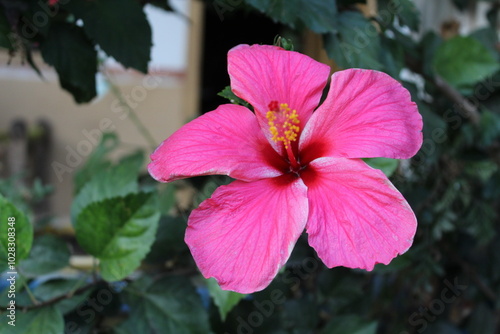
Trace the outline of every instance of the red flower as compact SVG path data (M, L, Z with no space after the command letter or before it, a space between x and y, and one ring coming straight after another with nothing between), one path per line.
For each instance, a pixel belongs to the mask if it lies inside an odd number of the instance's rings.
M376 71L353 69L337 72L332 76L330 90L325 101L317 108L330 71L328 67L304 55L272 46L240 45L228 52L228 68L233 92L254 106L255 114L245 107L226 104L188 123L161 144L151 157L149 172L158 181L167 182L196 175L225 174L238 180L219 188L190 215L185 239L204 277L215 277L222 288L247 293L265 288L285 263L302 231L306 228L309 243L328 267L341 266L371 270L378 263L388 264L394 257L405 252L411 246L417 225L415 216L407 202L381 171L370 168L360 158L383 157L405 159L414 155L422 145L422 119L408 91L398 82L386 74Z

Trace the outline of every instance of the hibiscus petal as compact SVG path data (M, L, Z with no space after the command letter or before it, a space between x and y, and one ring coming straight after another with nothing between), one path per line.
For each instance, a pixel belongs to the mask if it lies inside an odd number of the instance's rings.
M151 156L151 162L148 167L150 174L158 181L167 182L183 178L201 175L218 174L229 175L234 178L248 181L282 175L280 168L286 168L286 164L282 159L272 148L262 134L254 114L245 107L230 104L220 106L215 110L197 118L182 127L159 146Z
M385 73L370 70L352 69L334 73L332 77L330 90L326 99L313 115L302 133L299 146L304 161L311 161L319 157L337 157L360 158L383 157L404 159L412 157L420 148L422 144L422 118L408 91L398 82Z
M304 181L308 188L309 206L309 218L306 229L309 236L309 244L317 251L318 255L328 267L341 266L371 270L378 263L388 264L394 257L405 252L411 245L416 231L417 223L414 213L402 195L394 187L382 172L371 168L359 159L331 158L320 158L312 162L303 174Z
M298 238L304 229L308 213L307 189L301 180L288 174L277 178L248 182L236 181L226 186L221 186L190 215L185 239L200 270L205 278L214 277L223 289L244 293L250 293L266 288L287 260Z
M228 70L231 81L231 88L236 95L250 103L255 109L261 128L268 132L268 121L265 117L271 101L276 101L280 103L287 103L290 108L296 110L298 114L301 128L305 125L311 114L318 105L324 88L327 82L330 71L329 66L318 62L307 56L299 53L285 50L276 46L262 45L240 45L230 50L228 54Z

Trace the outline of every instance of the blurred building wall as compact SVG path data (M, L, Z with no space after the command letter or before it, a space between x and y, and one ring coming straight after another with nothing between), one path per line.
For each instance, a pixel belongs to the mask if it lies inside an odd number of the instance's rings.
M119 151L132 151L140 147L151 153L152 148L136 128L117 98L107 86L103 77L98 76L100 96L90 103L81 105L75 104L70 94L60 88L55 71L44 64L39 54L34 55L35 62L40 66L44 79L40 78L27 64L22 64L19 58L14 58L8 66L9 56L6 52L0 52L0 133L7 132L11 123L17 119L25 119L29 127L41 119L48 121L52 127L53 153L51 157L47 157L50 168L49 183L55 186L55 192L51 198L50 205L56 217L56 225L69 226L69 211L73 196L73 185L72 180L75 170L83 164L90 150L94 148L103 131L115 131L123 143ZM200 4L189 1L190 6L184 6L186 17L182 18L186 31L171 31L167 33L182 35L181 46L187 50L177 53L186 59L174 59L175 66L167 66L170 60L151 62L150 73L146 76L131 70L125 70L113 62L108 63L105 68L109 79L116 84L131 107L150 132L158 144L196 114L198 95L197 85L199 56L198 52L200 40L196 31L199 27L201 16ZM52 167L54 163L69 167L70 171L61 172ZM161 36L153 21L153 34L157 44ZM162 17L156 10L153 19L162 21ZM163 31L168 22L157 22ZM163 46L160 53L169 51ZM179 24L177 17L174 26Z

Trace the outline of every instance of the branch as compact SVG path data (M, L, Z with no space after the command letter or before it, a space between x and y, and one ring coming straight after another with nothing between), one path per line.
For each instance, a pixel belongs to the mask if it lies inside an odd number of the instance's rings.
M31 305L20 306L16 305L16 309L22 309L23 311L27 311L41 308L52 305L60 301L71 298L76 295L82 294L82 293L99 284L106 281L100 280L101 281L94 282L80 288L71 293L59 296L37 304ZM8 311L7 306L0 306L0 311Z
M437 75L435 75L434 82L436 84L437 88L441 90L443 94L461 108L464 113L462 115L465 119L469 118L473 124L478 125L480 121L480 115L478 109L456 89L447 83L444 79Z
M405 58L405 63L411 71L420 75L425 79L435 84L438 89L449 99L457 106L462 110L461 114L465 119L469 119L474 125L478 125L480 121L480 114L476 106L474 105L456 89L446 82L443 78L436 74L432 77L424 73L422 69L422 63L414 60L414 59L407 55Z

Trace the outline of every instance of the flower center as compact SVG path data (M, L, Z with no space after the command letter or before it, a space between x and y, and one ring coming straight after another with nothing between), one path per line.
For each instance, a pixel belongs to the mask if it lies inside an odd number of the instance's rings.
M300 122L297 111L290 108L287 103L282 103L280 104L276 101L272 101L268 106L270 110L266 113L266 117L268 120L269 129L272 136L272 140L277 143L282 142L293 170L300 167L290 143L297 141L298 135L300 130L299 126Z
M269 110L266 115L270 131L273 136L272 140L276 142L283 142L285 149L289 148L291 142L296 141L300 130L298 115L296 110L291 110L286 102L280 104L276 101L272 101L269 105Z

